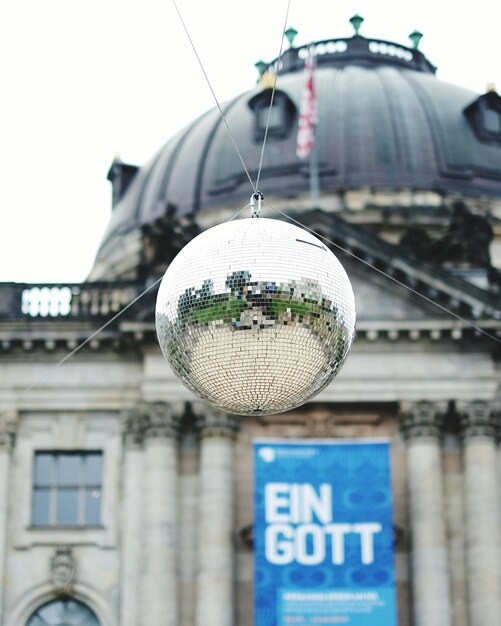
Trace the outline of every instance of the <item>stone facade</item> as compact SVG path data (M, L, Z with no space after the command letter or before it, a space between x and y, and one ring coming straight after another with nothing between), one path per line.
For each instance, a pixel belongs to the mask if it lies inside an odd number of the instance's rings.
M164 366L158 348L146 347L143 358L129 357L117 364L112 352L100 351L98 359L89 352L66 369L54 369L47 379L13 402L8 390L22 385L35 367L30 361L12 368L2 361L1 396L14 407L3 417L0 441L0 557L2 580L2 626L23 625L38 606L57 597L72 597L91 607L103 625L167 624L189 626L210 623L252 625L253 558L252 553L252 439L265 437L326 438L387 437L391 442L399 625L496 626L499 597L499 470L498 436L500 415L494 392L498 381L495 366L471 346L470 358L463 361L462 377L455 377L454 350L430 352L428 345L393 341L391 353L375 367L375 357L387 352L386 341L363 339L354 347L353 361L319 400L289 413L261 418L240 418L218 413L192 397ZM36 451L103 451L101 523L97 528L40 528L32 523L33 462ZM411 349L419 369L402 369ZM44 364L43 355L38 353L36 370ZM485 375L478 380L479 362ZM429 389L428 398L417 393Z

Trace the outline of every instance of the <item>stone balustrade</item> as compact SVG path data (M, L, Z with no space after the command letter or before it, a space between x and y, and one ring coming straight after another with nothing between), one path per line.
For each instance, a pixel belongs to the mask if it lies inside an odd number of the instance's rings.
M100 283L39 284L7 283L0 284L0 320L12 318L18 319L24 317L28 319L34 318L39 319L60 317L80 319L84 318L107 317L119 311L141 293L143 285L136 283Z

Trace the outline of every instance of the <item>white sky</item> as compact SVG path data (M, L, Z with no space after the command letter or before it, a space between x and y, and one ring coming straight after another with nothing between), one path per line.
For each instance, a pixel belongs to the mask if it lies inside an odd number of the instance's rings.
M141 165L149 159L175 132L216 104L171 0L4 0L0 7L1 104L0 109L0 281L35 282L80 282L88 275L111 212L111 187L105 176L116 152L126 162ZM437 78L482 92L490 81L501 90L501 74L499 28L501 6L491 0L471 2L422 1L418 4L393 0L359 1L290 0L288 24L299 30L296 46L321 38L351 36L349 17L358 11L365 19L360 34L408 45L408 34L416 28L425 34L419 47L438 68ZM289 0L175 0L219 102L252 88L258 76L253 64L260 59L270 61L278 55Z

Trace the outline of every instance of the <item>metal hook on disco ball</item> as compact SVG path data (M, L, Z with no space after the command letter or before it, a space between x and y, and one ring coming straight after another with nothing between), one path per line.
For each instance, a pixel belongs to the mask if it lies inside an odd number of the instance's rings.
M258 190L252 194L250 199L251 217L254 218L258 218L260 214L261 210L261 204L264 197L262 193ZM257 200L257 206L255 205Z
M226 222L202 232L182 249L169 266L161 282L156 302L156 326L159 345L173 371L189 390L207 403L225 412L243 415L265 415L283 412L299 406L312 399L332 381L342 367L353 341L356 315L353 291L347 274L335 255L318 239L303 229L289 223L267 218L253 219L259 215L262 193L256 192L251 198L252 218Z

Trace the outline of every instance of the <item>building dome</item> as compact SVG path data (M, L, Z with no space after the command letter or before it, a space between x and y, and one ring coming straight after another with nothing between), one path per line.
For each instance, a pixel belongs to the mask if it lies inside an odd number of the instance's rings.
M363 188L375 191L430 191L443 196L454 194L472 197L501 197L501 99L494 91L480 96L470 90L436 79L434 67L418 49L357 35L351 38L320 41L313 46L317 65L315 80L318 103L317 143L321 199ZM220 210L237 211L247 204L252 188L217 107L201 116L168 141L147 164L136 171L118 162L114 163L110 172L115 191L115 207L89 279L127 277L144 252L141 234L166 219L168 212L181 216L223 215ZM290 47L281 59L262 170L260 187L268 199L287 198L289 204L304 208L309 188L308 162L296 156L296 136L306 47ZM227 123L252 179L256 179L272 90L261 79L253 89L239 95L222 105ZM263 77L276 70L276 62L261 68ZM126 247L130 262L124 264L123 257ZM124 237L136 243L124 247Z

